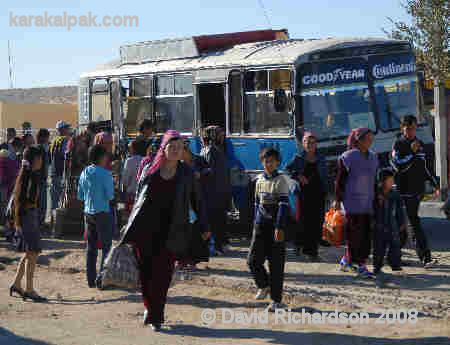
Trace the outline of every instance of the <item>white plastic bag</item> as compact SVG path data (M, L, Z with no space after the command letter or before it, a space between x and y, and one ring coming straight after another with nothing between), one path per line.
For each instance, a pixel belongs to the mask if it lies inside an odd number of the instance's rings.
M104 269L102 273L102 286L113 286L125 288L136 289L140 286L136 259L132 249L129 245L124 244L120 246L116 246L111 249L105 262Z

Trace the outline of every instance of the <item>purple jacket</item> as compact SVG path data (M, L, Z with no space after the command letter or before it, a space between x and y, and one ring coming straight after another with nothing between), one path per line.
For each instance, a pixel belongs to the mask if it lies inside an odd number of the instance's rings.
M376 182L376 175L379 164L377 155L370 150L368 157L364 156L357 148L344 152L341 156L338 163L338 175L336 183L336 200L342 202L345 212L349 214L374 214L373 205Z

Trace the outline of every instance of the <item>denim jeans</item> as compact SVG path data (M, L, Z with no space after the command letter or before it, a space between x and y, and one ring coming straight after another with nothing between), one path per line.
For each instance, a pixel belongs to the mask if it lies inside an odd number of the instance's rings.
M98 251L97 242L101 241L102 255L100 269L100 274L103 270L104 262L112 246L112 227L110 214L105 212L101 212L93 215L85 214L85 219L87 230L87 238L86 263L87 279L89 284L93 284L98 277L96 267L97 265Z
M54 210L58 208L63 191L63 176L52 176L51 181L52 179L51 192L51 200L52 202L51 209Z
M381 226L377 225L376 229L375 238L375 242L373 259L374 273L378 273L383 266L384 262L384 258L388 249L388 261L391 267L401 267L401 261L400 237L398 229L388 228Z
M48 184L46 179L44 183L43 181L40 186L39 205L39 224L42 225L45 223L46 216L47 210L47 200Z

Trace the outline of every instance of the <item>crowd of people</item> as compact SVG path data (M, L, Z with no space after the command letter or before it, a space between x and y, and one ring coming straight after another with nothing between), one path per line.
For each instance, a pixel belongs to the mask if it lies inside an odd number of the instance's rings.
M154 330L159 330L164 322L164 308L169 287L177 268L189 267L193 269L197 263L208 259L209 255L222 255L226 253L228 240L226 235L227 213L232 203L231 181L225 153L225 132L219 126L209 126L201 131L202 149L199 155L192 153L189 141L175 130L168 130L161 139L155 137L153 122L144 119L139 127L140 135L129 143L128 156L120 173L120 182L114 179L114 140L110 131L97 132L90 126L82 136L87 157L79 175L76 197L82 202L85 220L87 284L91 288L102 288L102 270L114 237L118 230L116 205L119 199L125 203L127 222L120 232L120 244L132 245L136 257L145 308L144 324L151 324ZM401 132L394 143L390 168L380 168L377 153L370 150L374 135L369 128L353 129L347 139L348 149L338 159L338 172L335 184L333 208L344 211L347 221L345 234L346 250L339 264L340 270L355 272L359 277L376 278L377 286L384 281L383 265L386 258L393 271L402 270L401 250L407 235L407 217L412 227L418 257L424 268L430 268L435 264L418 216L418 209L425 192L425 181L429 180L439 194L438 184L427 168L422 142L416 137L417 119L413 116L405 116L401 123ZM279 171L282 153L271 147L263 149L258 155L265 172L256 178L253 232L248 257L248 266L258 288L256 299L264 299L270 294L272 311L284 307L282 300L287 233L291 210L288 196L292 188L286 174L295 182L297 231L294 240L297 254L312 262L320 262L319 246L325 245L321 235L329 189L329 174L325 158L317 150L317 136L306 131L299 141L299 153L285 166L286 175ZM2 200L14 200L14 235L21 235L20 247L24 254L9 292L37 301L45 300L33 289L33 275L37 256L41 250L40 230L45 222L47 181L50 174L52 210L60 206L67 156L75 140L70 133L70 124L60 120L57 124L58 135L49 146L48 130L39 130L36 146L32 135L20 139L8 130L8 142L0 148L0 167L2 174ZM96 268L98 249L102 249L100 272ZM367 268L367 261L373 253L373 273ZM26 271L26 289L21 283ZM263 265L269 260L269 274Z

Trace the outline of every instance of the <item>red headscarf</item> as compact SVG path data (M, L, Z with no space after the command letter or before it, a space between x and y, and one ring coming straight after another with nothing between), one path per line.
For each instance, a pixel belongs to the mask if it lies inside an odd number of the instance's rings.
M359 128L353 129L350 133L347 139L347 146L348 150L354 149L358 148L358 144L359 140L367 134L367 133L372 132L369 128L365 127L361 127Z
M174 130L168 130L164 135L158 152L155 157L151 166L147 171L147 176L151 174L160 169L166 158L165 153L165 149L169 142L174 140L181 139L182 139L181 135L178 131Z

